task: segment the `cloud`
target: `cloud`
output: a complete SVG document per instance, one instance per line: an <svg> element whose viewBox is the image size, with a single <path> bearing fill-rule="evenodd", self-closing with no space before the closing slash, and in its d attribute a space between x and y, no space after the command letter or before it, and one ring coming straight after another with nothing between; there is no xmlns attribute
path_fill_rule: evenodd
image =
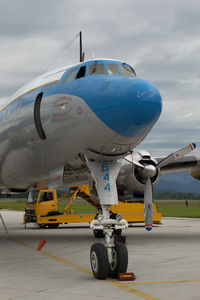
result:
<svg viewBox="0 0 200 300"><path fill-rule="evenodd" d="M135 68L138 76L153 82L159 89L163 98L163 111L159 121L152 130L141 146L147 147L152 153L173 151L180 146L194 141L198 143L200 139L198 130L200 123L199 119L200 109L199 99L200 91L200 41L199 34L200 20L199 16L200 2L196 0L189 1L185 0L153 0L149 1L145 0L100 0L75 0L60 0L56 2L52 0L19 0L15 1L7 0L1 0L0 21L0 63L1 67L0 76L0 103L18 88L30 80L44 72L49 64L57 55L77 34L81 29L83 33L83 42L86 58L90 58L93 52L98 57L104 57L120 59L129 63ZM77 38L52 65L52 68L77 62L79 57Z"/></svg>

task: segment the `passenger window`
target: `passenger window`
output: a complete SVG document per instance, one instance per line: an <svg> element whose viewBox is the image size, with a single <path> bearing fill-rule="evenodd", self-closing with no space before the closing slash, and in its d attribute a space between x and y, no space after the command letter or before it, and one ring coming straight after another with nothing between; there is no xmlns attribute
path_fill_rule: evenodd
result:
<svg viewBox="0 0 200 300"><path fill-rule="evenodd" d="M8 111L9 107L7 106L4 110L3 118L4 120L8 118Z"/></svg>
<svg viewBox="0 0 200 300"><path fill-rule="evenodd" d="M82 66L78 72L76 76L76 80L77 79L85 76L86 70L86 66Z"/></svg>
<svg viewBox="0 0 200 300"><path fill-rule="evenodd" d="M1 110L0 115L0 121L2 121L3 117L3 112Z"/></svg>
<svg viewBox="0 0 200 300"><path fill-rule="evenodd" d="M136 77L136 73L135 72L132 68L132 67L127 64L122 64L124 65L120 65L120 69L122 73L123 76L130 77Z"/></svg>
<svg viewBox="0 0 200 300"><path fill-rule="evenodd" d="M69 82L73 80L74 79L77 72L78 68L75 68L71 70L68 74L65 80L63 81L65 82Z"/></svg>
<svg viewBox="0 0 200 300"><path fill-rule="evenodd" d="M18 105L17 101L16 101L12 103L10 107L9 113L11 114L16 113L17 107L17 103Z"/></svg>
<svg viewBox="0 0 200 300"><path fill-rule="evenodd" d="M104 64L92 64L94 65L90 65L89 68L89 75L100 75L105 74L105 69Z"/></svg>
<svg viewBox="0 0 200 300"><path fill-rule="evenodd" d="M115 74L119 75L120 73L117 65L115 64L107 64L108 75L109 74Z"/></svg>
<svg viewBox="0 0 200 300"><path fill-rule="evenodd" d="M16 114L19 114L22 103L22 100L21 100L17 101L17 103Z"/></svg>

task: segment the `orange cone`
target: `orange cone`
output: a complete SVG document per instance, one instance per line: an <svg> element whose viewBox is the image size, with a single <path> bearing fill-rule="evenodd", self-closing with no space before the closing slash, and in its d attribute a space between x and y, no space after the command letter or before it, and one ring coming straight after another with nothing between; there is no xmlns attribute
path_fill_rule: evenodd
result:
<svg viewBox="0 0 200 300"><path fill-rule="evenodd" d="M43 246L45 245L46 241L47 240L41 239L40 240L37 250L40 251Z"/></svg>

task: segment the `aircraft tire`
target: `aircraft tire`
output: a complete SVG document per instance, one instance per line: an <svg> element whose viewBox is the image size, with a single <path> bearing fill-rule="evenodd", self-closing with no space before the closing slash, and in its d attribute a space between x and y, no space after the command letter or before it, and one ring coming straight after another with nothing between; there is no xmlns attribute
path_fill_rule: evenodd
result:
<svg viewBox="0 0 200 300"><path fill-rule="evenodd" d="M109 265L109 275L113 278L117 278L119 273L125 273L127 269L128 265L128 253L126 245L122 243L116 243L115 247L113 249L113 253L114 259L113 263Z"/></svg>
<svg viewBox="0 0 200 300"><path fill-rule="evenodd" d="M105 235L104 234L103 230L94 229L93 231L95 238L104 238Z"/></svg>
<svg viewBox="0 0 200 300"><path fill-rule="evenodd" d="M99 243L96 243L92 245L90 253L90 261L93 274L96 279L100 279L102 280L107 278L109 271L109 266L107 250L105 246L103 244Z"/></svg>
<svg viewBox="0 0 200 300"><path fill-rule="evenodd" d="M114 229L114 234L117 236L121 236L122 230L123 229Z"/></svg>

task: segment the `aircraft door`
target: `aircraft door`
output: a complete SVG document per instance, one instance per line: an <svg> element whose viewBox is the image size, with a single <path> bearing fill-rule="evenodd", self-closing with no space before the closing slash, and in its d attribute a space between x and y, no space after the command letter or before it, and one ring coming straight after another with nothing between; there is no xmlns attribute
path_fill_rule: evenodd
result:
<svg viewBox="0 0 200 300"><path fill-rule="evenodd" d="M47 139L46 138L46 136L44 130L42 126L41 119L41 115L40 111L41 103L43 95L42 91L41 93L38 94L35 101L34 108L34 120L36 129L39 136L41 140Z"/></svg>

